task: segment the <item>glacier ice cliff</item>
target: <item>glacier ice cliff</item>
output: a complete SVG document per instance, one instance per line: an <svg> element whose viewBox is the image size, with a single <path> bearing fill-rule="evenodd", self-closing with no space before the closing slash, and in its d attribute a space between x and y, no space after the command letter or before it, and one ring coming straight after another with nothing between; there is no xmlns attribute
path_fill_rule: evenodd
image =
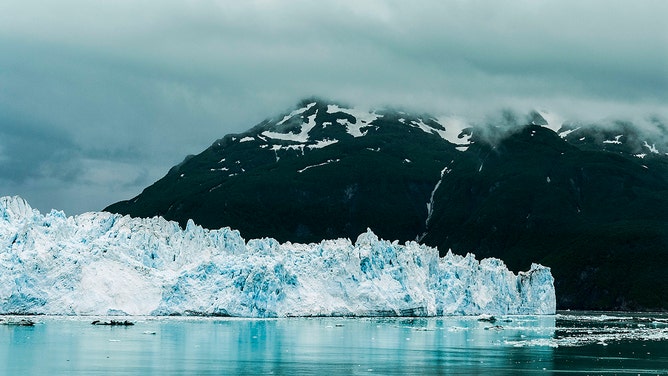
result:
<svg viewBox="0 0 668 376"><path fill-rule="evenodd" d="M436 249L413 242L404 245L379 239L371 231L361 234L353 245L348 239L326 240L318 244L279 244L275 239L253 239L245 242L238 232L230 229L208 230L189 222L183 231L177 223L158 218L143 219L102 212L94 212L68 217L63 212L53 210L44 216L20 197L1 197L0 202L0 314L111 315L224 315L250 317L325 316L419 316L497 314L554 314L556 305L553 279L549 268L534 264L528 272L512 273L501 260L491 258L477 261L474 255L461 256L450 253L440 259Z"/></svg>

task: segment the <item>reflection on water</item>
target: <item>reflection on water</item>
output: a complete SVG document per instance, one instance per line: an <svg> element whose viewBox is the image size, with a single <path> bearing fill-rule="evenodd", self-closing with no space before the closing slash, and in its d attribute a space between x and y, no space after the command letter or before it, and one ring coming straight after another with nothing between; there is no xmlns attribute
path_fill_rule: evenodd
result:
<svg viewBox="0 0 668 376"><path fill-rule="evenodd" d="M327 372L332 375L345 374L496 374L580 372L584 373L629 372L662 374L668 367L668 336L649 341L624 335L617 339L567 342L565 338L594 337L603 332L630 332L619 320L597 321L600 316L557 315L539 317L531 316L500 318L494 322L480 321L475 317L351 319L338 318L242 319L134 318L136 325L128 327L106 327L89 325L93 318L47 317L32 318L38 323L33 327L0 326L0 373L8 375L96 375L129 374L153 375L186 374L320 374ZM631 321L640 334L647 335L647 329L665 330L668 324L650 318L646 321Z"/></svg>

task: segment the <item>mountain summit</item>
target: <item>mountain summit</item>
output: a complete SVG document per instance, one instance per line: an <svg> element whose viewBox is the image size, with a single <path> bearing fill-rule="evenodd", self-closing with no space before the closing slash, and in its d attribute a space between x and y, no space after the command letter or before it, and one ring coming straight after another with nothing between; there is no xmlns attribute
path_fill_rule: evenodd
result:
<svg viewBox="0 0 668 376"><path fill-rule="evenodd" d="M225 136L199 155L188 157L165 176L134 199L112 205L105 210L139 216L159 215L184 225L190 217L197 223L208 228L234 227L247 237L271 236L281 241L312 242L328 238L346 237L352 239L370 227L381 236L404 240L414 239L426 230L427 204L445 166L460 154L455 145L445 139L448 135L444 128L432 118L389 111L362 111L318 100L306 100L289 113L264 121L245 133Z"/></svg>
<svg viewBox="0 0 668 376"><path fill-rule="evenodd" d="M110 206L104 210L141 217L161 216L185 226L189 218L208 229L230 226L247 238L272 237L282 241L311 242L340 237L354 239L369 227L382 238L419 241L439 248L442 256L450 249L461 254L472 251L481 256L502 258L512 270L527 269L533 261L552 267L559 308L588 309L668 309L668 148L665 127L658 122L654 133L620 121L603 125L559 124L553 114L535 111L523 116L505 112L498 121L473 126L455 117L442 118L393 110L366 111L317 99L303 100L294 110L264 121L243 134L225 136L198 155L188 157L136 197Z"/></svg>

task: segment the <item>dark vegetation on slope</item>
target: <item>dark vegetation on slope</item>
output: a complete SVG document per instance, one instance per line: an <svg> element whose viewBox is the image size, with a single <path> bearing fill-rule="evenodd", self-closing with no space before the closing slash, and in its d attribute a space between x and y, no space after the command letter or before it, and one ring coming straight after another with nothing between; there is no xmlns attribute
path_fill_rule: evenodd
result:
<svg viewBox="0 0 668 376"><path fill-rule="evenodd" d="M423 243L463 254L470 251L481 257L500 257L512 270L525 270L535 261L553 268L559 309L609 309L668 310L668 156L649 152L645 159L633 155L648 150L640 134L630 124L620 123L604 129L582 128L563 138L547 128L531 125L508 129L494 128L473 130L472 144L464 153L437 135L406 124L411 120L420 120L439 130L443 128L428 117L389 111L372 123L364 137L352 137L336 120L357 121L350 113L327 113L327 104L320 101L301 115L277 125L281 118L265 121L242 135L228 135L197 156L191 156L135 198L111 205L105 210L142 217L160 215L184 225L189 218L208 229L229 226L240 230L244 238L273 237L281 241L316 242L326 238L346 237L354 239L368 227L382 238L404 241L420 238ZM338 140L325 148L310 148L292 142L259 137L264 130L297 133L310 116L317 125L309 134L311 140ZM433 210L427 226L427 204L444 168L443 180L434 194ZM622 144L602 143L622 133ZM251 141L239 142L243 137L254 137ZM536 125L545 119L534 117Z"/></svg>
<svg viewBox="0 0 668 376"><path fill-rule="evenodd" d="M667 309L668 295L668 187L665 159L643 160L647 168L635 157L580 149L565 142L549 129L530 126L510 136L495 146L479 143L471 148L472 158L463 162L447 174L437 194L434 212L424 242L442 250L450 248L459 252L473 251L480 257L498 256L513 270L525 270L534 261L551 267L555 280L559 308L584 309Z"/></svg>
<svg viewBox="0 0 668 376"><path fill-rule="evenodd" d="M353 239L370 227L382 238L408 240L425 231L426 207L443 165L459 153L452 144L446 143L439 137L397 122L398 118L389 114L373 122L375 126L368 136L355 138L346 133L343 127L325 127L326 133L319 136L317 128L310 133L314 139L330 138L340 141L327 147L301 150L280 150L277 154L269 148L258 147L265 142L258 139L241 143L234 141L262 130L262 124L244 135L227 136L197 156L188 158L136 198L111 205L104 210L143 217L159 215L184 225L190 217L206 228L232 227L239 230L247 238L271 236L281 241L317 242L325 238L347 237ZM326 113L327 104L319 104L304 114L305 118L318 110L317 123L335 122L336 117ZM232 165L229 170L217 171L223 158ZM295 143L281 142L287 146Z"/></svg>

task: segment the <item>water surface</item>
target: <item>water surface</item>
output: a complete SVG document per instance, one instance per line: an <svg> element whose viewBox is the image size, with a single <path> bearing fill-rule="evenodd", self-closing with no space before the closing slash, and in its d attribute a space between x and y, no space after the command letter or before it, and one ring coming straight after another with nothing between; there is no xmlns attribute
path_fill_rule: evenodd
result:
<svg viewBox="0 0 668 376"><path fill-rule="evenodd" d="M497 318L496 322L480 321L475 317L420 318L305 318L271 319L169 318L140 317L127 318L136 324L128 327L93 326L91 317L32 317L36 324L32 327L0 325L0 373L7 375L203 375L248 374L298 375L327 373L331 375L497 374L668 374L668 315L563 313L555 316L518 316Z"/></svg>

